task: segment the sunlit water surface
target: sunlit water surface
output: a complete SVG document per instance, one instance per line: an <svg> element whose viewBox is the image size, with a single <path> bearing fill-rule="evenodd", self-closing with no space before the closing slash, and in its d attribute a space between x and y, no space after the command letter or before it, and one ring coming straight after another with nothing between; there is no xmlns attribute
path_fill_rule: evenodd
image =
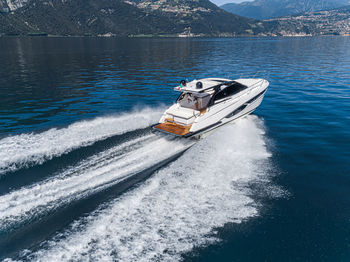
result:
<svg viewBox="0 0 350 262"><path fill-rule="evenodd" d="M0 38L0 259L48 261L350 261L350 37L316 37L308 38L167 39L26 38ZM262 104L254 114L219 129L199 141L177 139L151 132L150 126L158 121L164 109L174 101L177 95L172 89L182 79L197 79L205 77L262 77L270 81L270 87Z"/></svg>

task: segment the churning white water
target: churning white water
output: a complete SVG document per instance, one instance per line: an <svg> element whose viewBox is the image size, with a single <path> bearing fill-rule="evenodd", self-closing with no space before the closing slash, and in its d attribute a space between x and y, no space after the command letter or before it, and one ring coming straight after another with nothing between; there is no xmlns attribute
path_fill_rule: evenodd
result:
<svg viewBox="0 0 350 262"><path fill-rule="evenodd" d="M195 247L216 241L215 229L221 227L227 223L239 223L245 220L258 215L258 205L252 197L251 183L269 183L269 160L270 154L266 148L264 137L264 131L258 118L254 116L249 116L234 123L224 126L196 144L170 165L159 171L140 186L133 189L87 216L76 221L68 229L42 244L40 249L30 254L26 253L26 257L38 261L176 261L181 260L181 254L189 251ZM151 148L159 150L164 153L176 146L167 144L151 145L155 140L142 145L130 153L134 156L134 151L151 152ZM124 164L118 160L125 175L130 173L129 169L124 169ZM98 179L91 178L93 183L106 184ZM52 182L48 181L39 192L45 193L44 187ZM83 186L78 183L68 190ZM50 194L45 201L50 197L55 198L58 194ZM134 160L129 168L138 163ZM109 165L117 165L111 163L106 165L107 170ZM69 176L64 179L70 179L75 176ZM96 188L90 184L89 188ZM32 200L25 202L32 204ZM119 165L115 170L120 170ZM140 162L144 158L138 158ZM19 192L18 197L23 194ZM147 145L150 149L146 150Z"/></svg>
<svg viewBox="0 0 350 262"><path fill-rule="evenodd" d="M158 121L164 108L149 108L128 113L125 113L117 116L101 117L88 121L82 121L72 124L65 128L58 129L54 128L41 133L32 134L23 134L4 138L0 140L0 175L10 171L14 171L20 168L26 167L31 165L40 164L48 160L69 152L77 148L90 145L97 141L105 139L112 136L122 134L134 130L148 127Z"/></svg>
<svg viewBox="0 0 350 262"><path fill-rule="evenodd" d="M149 134L133 139L81 161L78 165L67 169L67 170L48 179L33 185L27 186L4 195L0 196L0 230L9 227L14 223L38 216L44 213L70 202L90 195L113 185L166 159L182 151L191 146L193 142L180 140L172 140L152 134Z"/></svg>

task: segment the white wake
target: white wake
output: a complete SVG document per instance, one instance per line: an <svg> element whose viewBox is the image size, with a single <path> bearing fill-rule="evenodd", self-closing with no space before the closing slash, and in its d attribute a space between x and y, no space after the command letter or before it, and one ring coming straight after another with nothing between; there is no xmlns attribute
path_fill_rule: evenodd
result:
<svg viewBox="0 0 350 262"><path fill-rule="evenodd" d="M182 151L191 145L191 141L171 140L151 134L136 138L86 159L76 166L69 168L64 172L36 184L24 187L18 190L9 193L0 197L0 229L8 228L15 223L39 216L64 204L88 196L113 185L166 159Z"/></svg>
<svg viewBox="0 0 350 262"><path fill-rule="evenodd" d="M72 124L65 128L58 129L54 128L44 132L35 134L31 133L7 137L0 140L0 175L7 172L12 171L35 164L40 164L48 160L66 153L81 147L90 145L97 141L105 139L109 137L131 131L148 127L158 121L163 110L162 108L152 109L147 109L126 113L117 116L101 117L88 121L83 121Z"/></svg>
<svg viewBox="0 0 350 262"><path fill-rule="evenodd" d="M268 171L270 154L267 150L264 140L264 130L260 127L259 120L252 115L233 124L226 125L196 144L165 169L159 171L142 185L126 193L119 198L112 201L106 206L77 221L63 233L42 244L41 249L31 254L26 253L27 257L36 261L174 261L181 260L181 254L189 251L196 246L205 245L217 240L215 236L215 229L230 222L239 223L247 219L258 215L258 208L249 186L252 183L268 183L269 179Z"/></svg>

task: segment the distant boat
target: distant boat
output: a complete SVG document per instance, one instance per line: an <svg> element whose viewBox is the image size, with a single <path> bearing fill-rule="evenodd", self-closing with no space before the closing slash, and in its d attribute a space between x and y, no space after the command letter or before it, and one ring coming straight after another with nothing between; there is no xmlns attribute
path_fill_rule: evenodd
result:
<svg viewBox="0 0 350 262"><path fill-rule="evenodd" d="M178 37L183 37L181 38L186 37L197 37L201 35L198 35L191 33L191 29L192 28L188 27L186 28L185 28L183 33L179 34L178 33Z"/></svg>
<svg viewBox="0 0 350 262"><path fill-rule="evenodd" d="M194 37L195 35L191 33L182 33L177 36L183 38L186 37Z"/></svg>
<svg viewBox="0 0 350 262"><path fill-rule="evenodd" d="M188 82L182 80L179 87L173 88L181 93L175 104L168 108L162 116L158 124L154 125L153 129L179 136L186 137L198 136L210 130L218 127L229 122L245 116L253 112L261 103L269 85L269 81L262 79L240 79L234 80L219 78L204 78L206 79L195 80Z"/></svg>

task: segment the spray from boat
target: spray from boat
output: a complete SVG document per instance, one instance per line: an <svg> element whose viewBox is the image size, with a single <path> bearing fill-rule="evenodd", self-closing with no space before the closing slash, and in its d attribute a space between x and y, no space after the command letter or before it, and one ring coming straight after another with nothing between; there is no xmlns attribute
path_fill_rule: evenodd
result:
<svg viewBox="0 0 350 262"><path fill-rule="evenodd" d="M182 261L182 254L190 251L194 248L214 243L220 239L215 229L223 226L228 223L238 223L259 215L259 203L252 197L253 193L250 185L259 184L263 187L271 183L269 169L270 163L269 159L271 155L266 148L263 125L257 117L249 116L238 121L234 124L228 124L194 145L179 158L165 168L158 171L149 179L137 187L129 191L99 208L94 212L77 220L67 229L39 245L37 249L25 253L25 257L36 261L53 260L62 261L79 260L150 261ZM272 186L268 194L273 195L275 191Z"/></svg>
<svg viewBox="0 0 350 262"><path fill-rule="evenodd" d="M164 108L146 108L144 109L118 115L97 118L92 120L82 121L74 123L64 128L54 128L41 133L33 133L17 135L4 138L0 140L0 175L23 168L41 164L51 159L68 153L75 149L88 146L94 143L116 135L121 135L127 132L148 127L157 121Z"/></svg>
<svg viewBox="0 0 350 262"><path fill-rule="evenodd" d="M125 193L72 224L70 228L47 242L43 242L38 250L26 254L35 260L55 259L64 260L76 258L85 261L87 255L96 259L110 259L112 249L113 259L129 261L134 260L152 261L156 257L165 260L180 260L182 253L189 251L194 247L217 241L213 229L229 222L238 223L258 214L257 203L250 196L249 183L269 183L267 171L263 166L269 165L269 153L266 149L263 131L260 127L258 118L251 116L232 125L230 123L205 139L199 140L176 138L149 132L130 139L85 159L61 172L56 173L44 180L23 187L0 196L0 231L7 230L15 225L40 219L52 211L111 187L174 155L185 152L181 157L165 168L157 172L149 179L139 186ZM32 165L39 164L53 157L58 157L73 150L113 136L150 126L161 110L150 110L151 116L147 116L144 110L138 113L112 118L103 118L76 123L64 129L53 129L40 134L21 135L34 139L29 141L20 136L11 137L0 140L0 146L9 150L9 157L0 163L0 171L7 172ZM201 86L204 90L213 90L207 102L214 101L210 108L207 106L203 115L226 103L232 112L225 116L230 120L224 123L222 117L219 126L246 115L245 108L255 108L260 104L267 87L254 91L250 97L243 93L245 103L238 105L234 94L227 95L231 88L244 90L248 88L251 93L254 88L240 87L241 83L235 81L229 82L222 79L216 88ZM191 135L201 133L201 137L213 129L190 130L201 116L194 114L189 119L177 113L183 109L182 103L186 93L183 89L183 93L177 101L179 111L167 110L161 119L174 125L179 121L193 121L188 131ZM42 146L48 140L58 138L61 143L70 135L80 139L74 143L70 140L62 145L48 143L45 151ZM15 144L21 153L16 159L10 148L10 143ZM125 120L140 118L136 126L124 125ZM96 128L102 122L107 124L107 130ZM172 122L164 118L172 113ZM79 237L80 246L74 245ZM224 96L224 100L218 99L219 95ZM37 145L38 151L31 147ZM193 87L188 83L188 90ZM207 114L206 118L213 117Z"/></svg>

